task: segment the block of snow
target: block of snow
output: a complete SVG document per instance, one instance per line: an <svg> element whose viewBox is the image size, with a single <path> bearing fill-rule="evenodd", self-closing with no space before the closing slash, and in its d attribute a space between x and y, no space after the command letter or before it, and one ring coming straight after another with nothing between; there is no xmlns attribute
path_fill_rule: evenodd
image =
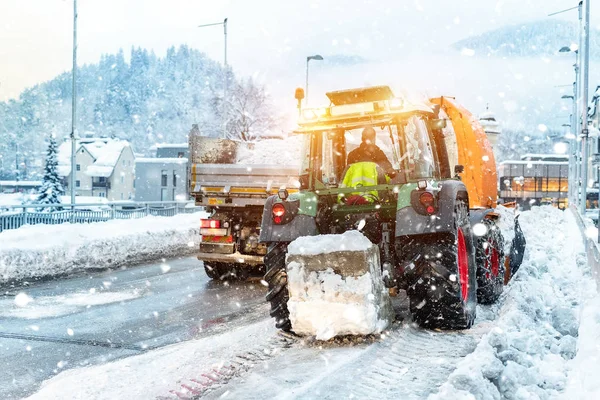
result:
<svg viewBox="0 0 600 400"><path fill-rule="evenodd" d="M352 231L339 235L324 235L299 238L290 244L286 262L287 267L289 296L288 307L293 330L297 334L314 336L319 340L327 340L340 335L363 335L380 333L390 325L393 315L388 289L383 286L378 248L359 232Z"/></svg>

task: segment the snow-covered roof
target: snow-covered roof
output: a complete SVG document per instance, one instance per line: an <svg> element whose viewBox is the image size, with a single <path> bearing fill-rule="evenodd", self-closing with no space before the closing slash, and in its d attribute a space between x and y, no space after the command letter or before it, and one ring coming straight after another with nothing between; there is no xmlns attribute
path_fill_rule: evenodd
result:
<svg viewBox="0 0 600 400"><path fill-rule="evenodd" d="M152 147L161 148L188 148L188 143L182 143L176 144L178 143L173 144L169 143L160 143L162 144L157 144L154 146Z"/></svg>
<svg viewBox="0 0 600 400"><path fill-rule="evenodd" d="M560 159L566 161L568 161L568 155L552 154L527 153L527 154L521 156L521 160L528 161L544 161L550 159Z"/></svg>
<svg viewBox="0 0 600 400"><path fill-rule="evenodd" d="M102 138L97 140L91 141L88 139L83 143L78 144L77 148L77 152L83 148L88 151L94 160L94 163L86 169L85 174L89 176L106 177L110 177L118 161L123 150L129 146L129 142L123 140ZM70 174L71 170L70 162L71 150L71 142L64 142L59 146L58 155L58 172L60 176L66 176Z"/></svg>
<svg viewBox="0 0 600 400"><path fill-rule="evenodd" d="M162 164L171 163L184 164L188 162L188 158L137 158L135 161L136 164L143 163Z"/></svg>
<svg viewBox="0 0 600 400"><path fill-rule="evenodd" d="M28 186L33 187L40 186L42 185L42 181L22 181L6 180L2 180L4 181L0 181L0 186L24 186L22 187Z"/></svg>

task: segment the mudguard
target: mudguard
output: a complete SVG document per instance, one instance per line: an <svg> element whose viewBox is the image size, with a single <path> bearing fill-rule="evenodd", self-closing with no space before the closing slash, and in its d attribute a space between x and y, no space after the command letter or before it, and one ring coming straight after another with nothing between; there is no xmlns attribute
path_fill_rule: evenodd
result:
<svg viewBox="0 0 600 400"><path fill-rule="evenodd" d="M515 235L513 239L511 244L510 255L510 277L514 276L520 267L522 263L526 246L526 242L525 237L519 223L518 218L520 216L515 216Z"/></svg>
<svg viewBox="0 0 600 400"><path fill-rule="evenodd" d="M260 242L290 242L301 236L312 236L318 234L315 218L311 216L302 214L298 214L299 206L299 201L283 201L288 216L286 218L289 222L281 224L274 224L272 217L272 207L275 202L281 202L277 195L269 197L266 202L263 211L260 234Z"/></svg>
<svg viewBox="0 0 600 400"><path fill-rule="evenodd" d="M455 200L459 197L468 201L468 194L465 186L461 181L455 180L449 180L441 183L438 198L438 211L434 214L430 216L419 214L410 206L399 209L396 213L396 226L395 237L404 236L417 235L435 233L442 233L453 232L454 216Z"/></svg>

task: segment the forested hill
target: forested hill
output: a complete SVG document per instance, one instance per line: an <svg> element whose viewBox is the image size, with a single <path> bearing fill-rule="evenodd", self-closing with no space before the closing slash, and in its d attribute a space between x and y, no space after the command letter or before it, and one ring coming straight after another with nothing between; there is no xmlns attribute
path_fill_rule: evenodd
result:
<svg viewBox="0 0 600 400"><path fill-rule="evenodd" d="M158 142L184 142L192 123L198 123L206 133L219 132L217 109L223 89L223 70L220 64L210 59L204 54L185 46L170 48L164 57L159 57L145 49L133 48L128 63L122 50L116 54L102 56L100 63L82 66L78 69L77 86L78 116L77 128L80 135L111 136L131 141L136 152L147 153L150 146ZM50 133L54 133L59 141L70 133L72 84L71 73L66 72L49 81L23 91L19 99L0 103L0 155L6 160L14 159L15 146L25 158L31 158L35 152L43 152L47 145L46 139Z"/></svg>
<svg viewBox="0 0 600 400"><path fill-rule="evenodd" d="M573 44L578 44L579 27L577 23L549 18L549 19L520 24L506 26L486 32L480 35L467 38L458 42L452 46L458 50L467 49L474 50L476 56L543 56L556 55L561 47ZM600 58L600 30L591 26L590 35L590 56L595 59Z"/></svg>

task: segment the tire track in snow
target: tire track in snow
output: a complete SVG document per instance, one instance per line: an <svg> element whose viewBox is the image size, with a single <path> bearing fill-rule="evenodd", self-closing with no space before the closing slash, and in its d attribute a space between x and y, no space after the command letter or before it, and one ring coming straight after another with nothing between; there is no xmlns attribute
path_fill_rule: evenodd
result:
<svg viewBox="0 0 600 400"><path fill-rule="evenodd" d="M289 344L285 353L278 352L265 360L256 368L247 368L241 373L231 377L217 390L198 394L197 398L218 398L223 395L232 398L259 399L273 397L281 398L326 399L352 398L363 399L378 398L424 399L438 388L454 370L459 361L474 350L481 336L489 328L485 327L467 332L440 332L424 330L407 323L396 323L383 338L338 339L329 342L307 341L300 338Z"/></svg>

